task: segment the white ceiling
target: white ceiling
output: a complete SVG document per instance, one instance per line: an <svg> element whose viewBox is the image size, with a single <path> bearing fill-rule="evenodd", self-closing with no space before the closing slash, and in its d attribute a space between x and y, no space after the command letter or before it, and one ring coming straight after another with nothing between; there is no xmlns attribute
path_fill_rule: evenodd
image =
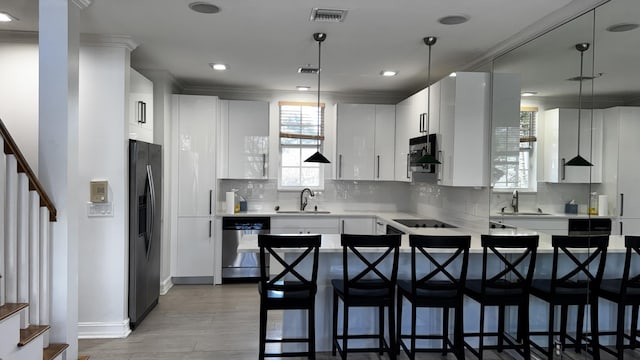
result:
<svg viewBox="0 0 640 360"><path fill-rule="evenodd" d="M468 64L529 25L572 2L572 0L352 0L268 0L207 0L221 8L221 13L210 15L195 13L186 6L193 0L93 0L91 5L81 12L81 32L130 36L141 45L132 53L132 64L135 68L169 70L183 86L192 87L202 86L261 89L292 90L298 85L306 85L315 90L317 78L312 75L297 74L297 68L306 64L317 65L317 44L312 38L313 32L327 32L327 39L322 46L322 90L348 92L395 92L408 93L423 87L426 82L426 64L427 48L421 39L429 34L440 38L433 48L432 78L437 79ZM0 24L0 30L37 30L37 0L2 0L0 8L19 18L18 22ZM313 7L345 9L349 11L345 23L317 23L308 21ZM467 23L454 26L440 25L436 19L454 13L471 17ZM208 67L210 62L223 62L230 65L230 71L214 72ZM382 78L379 74L382 69L399 70L399 75L392 78Z"/></svg>

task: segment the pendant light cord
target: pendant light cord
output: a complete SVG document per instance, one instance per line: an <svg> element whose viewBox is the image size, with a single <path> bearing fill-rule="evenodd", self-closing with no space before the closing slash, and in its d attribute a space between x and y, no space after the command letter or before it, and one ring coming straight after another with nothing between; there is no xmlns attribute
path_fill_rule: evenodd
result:
<svg viewBox="0 0 640 360"><path fill-rule="evenodd" d="M580 66L579 89L579 96L578 101L579 99L578 114L578 122L577 153L579 156L580 152L580 148L581 126L581 121L582 99L582 92L583 70L583 63L584 51L580 51Z"/></svg>
<svg viewBox="0 0 640 360"><path fill-rule="evenodd" d="M317 99L317 116L318 130L317 149L318 153L319 151L320 146L321 128L321 119L320 96L320 86L321 78L320 74L321 70L321 47L322 41L318 41L318 76Z"/></svg>

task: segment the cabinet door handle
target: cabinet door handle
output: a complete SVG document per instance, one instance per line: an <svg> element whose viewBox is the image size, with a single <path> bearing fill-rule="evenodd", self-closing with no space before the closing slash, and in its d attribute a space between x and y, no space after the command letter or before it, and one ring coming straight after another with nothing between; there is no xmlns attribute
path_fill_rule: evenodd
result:
<svg viewBox="0 0 640 360"><path fill-rule="evenodd" d="M379 180L380 176L380 155L377 155L377 177Z"/></svg>
<svg viewBox="0 0 640 360"><path fill-rule="evenodd" d="M419 132L422 133L424 132L424 113L421 113L419 116Z"/></svg>
<svg viewBox="0 0 640 360"><path fill-rule="evenodd" d="M620 216L623 216L624 210L624 195L622 192L620 195Z"/></svg>
<svg viewBox="0 0 640 360"><path fill-rule="evenodd" d="M344 234L345 226L345 222L343 219L341 222L341 233Z"/></svg>
<svg viewBox="0 0 640 360"><path fill-rule="evenodd" d="M339 155L338 173L338 178L342 178L342 154Z"/></svg>
<svg viewBox="0 0 640 360"><path fill-rule="evenodd" d="M263 164L262 169L263 167L263 177L266 177L266 155L268 154L264 153L262 155L262 160Z"/></svg>
<svg viewBox="0 0 640 360"><path fill-rule="evenodd" d="M621 220L619 224L620 230L620 235L624 235L623 228L623 223Z"/></svg>
<svg viewBox="0 0 640 360"><path fill-rule="evenodd" d="M410 176L410 153L408 153L407 156L406 173L406 178L408 179L412 178Z"/></svg>
<svg viewBox="0 0 640 360"><path fill-rule="evenodd" d="M146 123L147 122L146 115L146 102L142 102L143 115L142 120L143 118L143 123Z"/></svg>
<svg viewBox="0 0 640 360"><path fill-rule="evenodd" d="M562 173L561 171L561 180L565 180L566 176L566 160L567 159L563 158L561 160Z"/></svg>
<svg viewBox="0 0 640 360"><path fill-rule="evenodd" d="M212 212L212 194L213 190L211 188L209 191L209 213L211 216Z"/></svg>
<svg viewBox="0 0 640 360"><path fill-rule="evenodd" d="M442 150L438 150L436 159L440 161L439 172L439 176L437 180L438 182L442 182L443 181L444 173L444 159L443 152Z"/></svg>
<svg viewBox="0 0 640 360"><path fill-rule="evenodd" d="M212 220L209 220L209 238L213 237L212 236Z"/></svg>

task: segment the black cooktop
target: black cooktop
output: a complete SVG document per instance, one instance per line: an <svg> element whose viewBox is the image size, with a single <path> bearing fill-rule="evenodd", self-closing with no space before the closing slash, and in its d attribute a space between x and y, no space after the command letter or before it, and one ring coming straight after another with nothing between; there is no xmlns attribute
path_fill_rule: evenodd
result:
<svg viewBox="0 0 640 360"><path fill-rule="evenodd" d="M437 220L431 219L393 219L393 221L397 222L405 226L415 228L457 228L456 226L445 223Z"/></svg>

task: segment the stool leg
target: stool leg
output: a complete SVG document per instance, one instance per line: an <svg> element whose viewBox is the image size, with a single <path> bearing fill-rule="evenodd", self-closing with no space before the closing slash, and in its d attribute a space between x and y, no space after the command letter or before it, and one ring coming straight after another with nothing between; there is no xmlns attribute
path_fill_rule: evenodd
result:
<svg viewBox="0 0 640 360"><path fill-rule="evenodd" d="M393 302L393 297L391 297L391 302L388 307L388 312L389 334L389 343L390 341L388 352L390 356L391 360L396 360L396 354L395 335L396 331L395 324L395 305Z"/></svg>
<svg viewBox="0 0 640 360"><path fill-rule="evenodd" d="M315 360L315 349L316 351L315 342L315 305L313 302L308 310L308 338L309 336L308 349L309 354L308 359Z"/></svg>
<svg viewBox="0 0 640 360"><path fill-rule="evenodd" d="M260 326L259 332L260 336L259 343L260 341L259 348L259 359L262 360L265 358L266 343L267 311L263 301L261 301L260 308L260 322L259 326Z"/></svg>
<svg viewBox="0 0 640 360"><path fill-rule="evenodd" d="M442 341L442 355L446 357L447 351L448 332L449 322L449 308L447 307L443 307L442 316L443 316L442 333L443 336Z"/></svg>
<svg viewBox="0 0 640 360"><path fill-rule="evenodd" d="M548 353L547 355L550 359L553 355L554 347L554 331L555 309L555 305L551 303L549 303L549 317L548 322L549 320L548 327L548 344L547 349Z"/></svg>
<svg viewBox="0 0 640 360"><path fill-rule="evenodd" d="M337 336L338 336L337 330L338 324L338 296L336 292L334 290L333 299L333 314L332 335L333 333L332 340L332 356L336 356L336 344L338 340Z"/></svg>
<svg viewBox="0 0 640 360"><path fill-rule="evenodd" d="M479 354L478 356L479 360L483 360L484 339L484 322L485 308L484 304L481 304L480 309L480 319L479 340Z"/></svg>
<svg viewBox="0 0 640 360"><path fill-rule="evenodd" d="M617 359L623 359L624 351L623 345L624 343L624 325L625 305L622 303L618 303L617 316L617 330L616 339Z"/></svg>
<svg viewBox="0 0 640 360"><path fill-rule="evenodd" d="M411 332L410 345L411 349L410 352L410 356L409 356L411 360L415 359L416 349L416 334L417 312L415 304L412 303L411 320L412 321L411 326Z"/></svg>
<svg viewBox="0 0 640 360"><path fill-rule="evenodd" d="M577 322L576 329L576 352L580 353L581 349L581 344L583 336L584 318L585 306L583 305L579 305L578 308Z"/></svg>
<svg viewBox="0 0 640 360"><path fill-rule="evenodd" d="M593 356L592 354L594 360L600 360L599 332L598 315L598 299L596 296L595 300L591 301L590 307L591 313L591 328L593 351Z"/></svg>
<svg viewBox="0 0 640 360"><path fill-rule="evenodd" d="M631 337L630 344L632 349L635 349L637 345L638 327L638 315L640 307L640 306L636 305L635 304L632 308L631 329L631 334L630 332Z"/></svg>
<svg viewBox="0 0 640 360"><path fill-rule="evenodd" d="M498 308L498 324L497 345L497 349L498 353L503 351L504 337L504 326L505 310L505 306L503 305L499 305Z"/></svg>
<svg viewBox="0 0 640 360"><path fill-rule="evenodd" d="M518 327L521 332L521 340L523 347L523 352L525 360L531 360L531 347L529 335L529 303L528 299L524 299L523 303L519 304L519 315L518 319L519 325Z"/></svg>
<svg viewBox="0 0 640 360"><path fill-rule="evenodd" d="M384 306L379 306L378 309L378 313L379 325L378 333L379 349L379 354L381 355L383 354L384 346Z"/></svg>
<svg viewBox="0 0 640 360"><path fill-rule="evenodd" d="M566 340L567 329L568 315L568 305L562 305L561 308L561 312L560 317L561 321L560 328L560 332L559 337L561 345L563 349L565 348Z"/></svg>
<svg viewBox="0 0 640 360"><path fill-rule="evenodd" d="M463 304L462 299L457 305L455 309L454 330L454 341L455 355L458 360L461 360L465 358L464 351L463 318Z"/></svg>
<svg viewBox="0 0 640 360"><path fill-rule="evenodd" d="M397 318L396 325L397 323L396 338L396 354L400 354L401 350L402 332L402 304L403 298L402 294L398 291L397 298Z"/></svg>
<svg viewBox="0 0 640 360"><path fill-rule="evenodd" d="M348 309L347 303L343 301L343 335L342 352L341 356L342 360L346 360L348 348L348 322L349 324L348 317Z"/></svg>

